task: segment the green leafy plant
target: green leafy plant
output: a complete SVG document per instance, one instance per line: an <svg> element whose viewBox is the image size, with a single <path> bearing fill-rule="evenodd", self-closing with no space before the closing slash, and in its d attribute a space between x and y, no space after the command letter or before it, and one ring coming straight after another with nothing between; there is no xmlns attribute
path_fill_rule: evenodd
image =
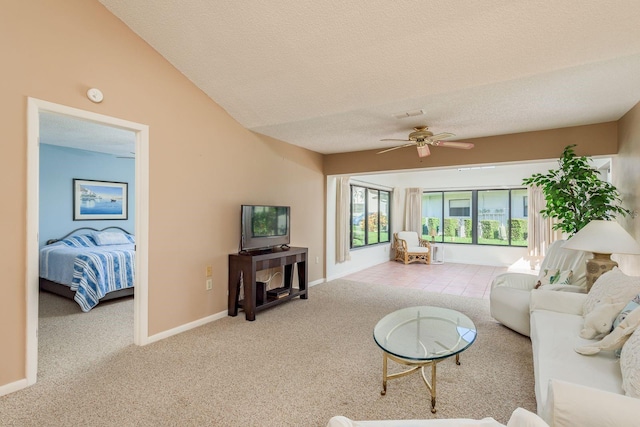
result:
<svg viewBox="0 0 640 427"><path fill-rule="evenodd" d="M546 201L546 208L539 212L545 217L557 218L558 222L554 225L554 229L559 229L571 236L581 229L593 220L611 220L617 215L631 215L630 211L620 206L621 200L620 195L614 185L600 179L600 172L589 164L589 159L585 156L577 156L572 148L577 145L570 145L565 148L559 161L559 170L549 170L546 174L538 173L522 181L524 185L541 187Z"/></svg>

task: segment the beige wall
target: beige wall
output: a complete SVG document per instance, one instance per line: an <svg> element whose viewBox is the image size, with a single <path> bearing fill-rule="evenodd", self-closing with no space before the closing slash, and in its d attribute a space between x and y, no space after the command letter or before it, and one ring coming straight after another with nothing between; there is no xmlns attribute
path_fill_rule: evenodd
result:
<svg viewBox="0 0 640 427"><path fill-rule="evenodd" d="M640 212L640 102L618 121L619 145L619 156L613 159L613 168L612 183L617 187L621 194L625 206L636 213ZM625 273L633 275L640 275L640 256L618 256L613 257L619 262L620 267ZM640 242L640 217L636 216L636 218L628 217L619 221L635 239Z"/></svg>
<svg viewBox="0 0 640 427"><path fill-rule="evenodd" d="M467 150L433 147L431 157L419 158L414 148L400 149L382 154L376 154L379 150L334 154L325 156L324 171L326 175L364 173L393 170L404 170L472 164L511 162L559 158L564 147L570 144L577 144L576 151L578 155L598 156L615 154L617 150L617 122L609 122L600 124L480 138L464 140L475 143L474 149Z"/></svg>
<svg viewBox="0 0 640 427"><path fill-rule="evenodd" d="M311 260L320 257L320 264L309 263L309 279L313 281L323 278L324 228L324 186L322 155L252 133L241 126L121 22L96 1L76 0L4 1L0 18L0 49L3 65L0 71L0 193L3 199L0 227L3 243L0 249L0 295L0 386L25 378L25 310L26 162L26 110L27 96L150 125L149 331L152 335L226 310L227 255L238 249L240 207L242 203L287 204L292 208L292 245L309 247ZM106 99L100 104L92 104L84 94L89 87L99 87ZM214 267L214 290L205 291L205 267L208 263Z"/></svg>

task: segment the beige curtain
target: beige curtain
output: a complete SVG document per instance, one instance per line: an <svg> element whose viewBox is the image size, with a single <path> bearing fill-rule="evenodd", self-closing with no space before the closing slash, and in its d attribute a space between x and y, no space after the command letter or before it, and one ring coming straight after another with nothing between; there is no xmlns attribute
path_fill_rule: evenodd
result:
<svg viewBox="0 0 640 427"><path fill-rule="evenodd" d="M562 238L562 232L552 229L554 222L551 218L544 218L539 212L546 207L546 202L541 187L529 187L528 192L529 205L528 206L528 255L536 257L544 257L550 244Z"/></svg>
<svg viewBox="0 0 640 427"><path fill-rule="evenodd" d="M405 214L404 231L414 231L421 235L422 217L422 205L421 201L422 197L422 188L406 188L405 205Z"/></svg>
<svg viewBox="0 0 640 427"><path fill-rule="evenodd" d="M336 262L341 263L350 260L350 201L350 178L347 176L337 178L336 189Z"/></svg>

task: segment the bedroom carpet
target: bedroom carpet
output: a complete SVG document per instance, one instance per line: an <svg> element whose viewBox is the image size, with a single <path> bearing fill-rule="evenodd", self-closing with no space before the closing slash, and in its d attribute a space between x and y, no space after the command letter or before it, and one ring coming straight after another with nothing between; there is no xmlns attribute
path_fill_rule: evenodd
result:
<svg viewBox="0 0 640 427"><path fill-rule="evenodd" d="M50 294L41 294L39 381L34 386L0 398L0 424L6 426L325 426L330 416L344 415L354 419L400 419L461 417L478 418L491 416L504 423L518 405L535 412L534 383L530 340L496 323L490 316L487 300L432 293L418 290L340 280L311 287L309 300L296 299L258 314L254 323L245 321L243 312L144 347L133 346L133 300L102 303L89 313L80 313L75 303ZM379 319L394 310L413 305L437 305L462 311L475 321L478 331L478 339L461 357L461 365L456 367L453 358L438 364L438 412L431 415L427 390L417 374L389 381L387 396L380 396L382 356L372 337L372 330ZM89 321L100 324L97 329L86 325Z"/></svg>

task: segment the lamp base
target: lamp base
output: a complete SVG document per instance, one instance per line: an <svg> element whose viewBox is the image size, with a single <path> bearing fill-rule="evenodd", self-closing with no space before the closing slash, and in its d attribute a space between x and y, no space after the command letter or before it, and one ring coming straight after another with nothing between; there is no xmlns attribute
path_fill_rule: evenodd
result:
<svg viewBox="0 0 640 427"><path fill-rule="evenodd" d="M611 270L618 265L618 263L610 259L610 254L605 254L593 253L594 257L586 262L586 274L587 292L589 292L591 288L597 279L603 274Z"/></svg>

